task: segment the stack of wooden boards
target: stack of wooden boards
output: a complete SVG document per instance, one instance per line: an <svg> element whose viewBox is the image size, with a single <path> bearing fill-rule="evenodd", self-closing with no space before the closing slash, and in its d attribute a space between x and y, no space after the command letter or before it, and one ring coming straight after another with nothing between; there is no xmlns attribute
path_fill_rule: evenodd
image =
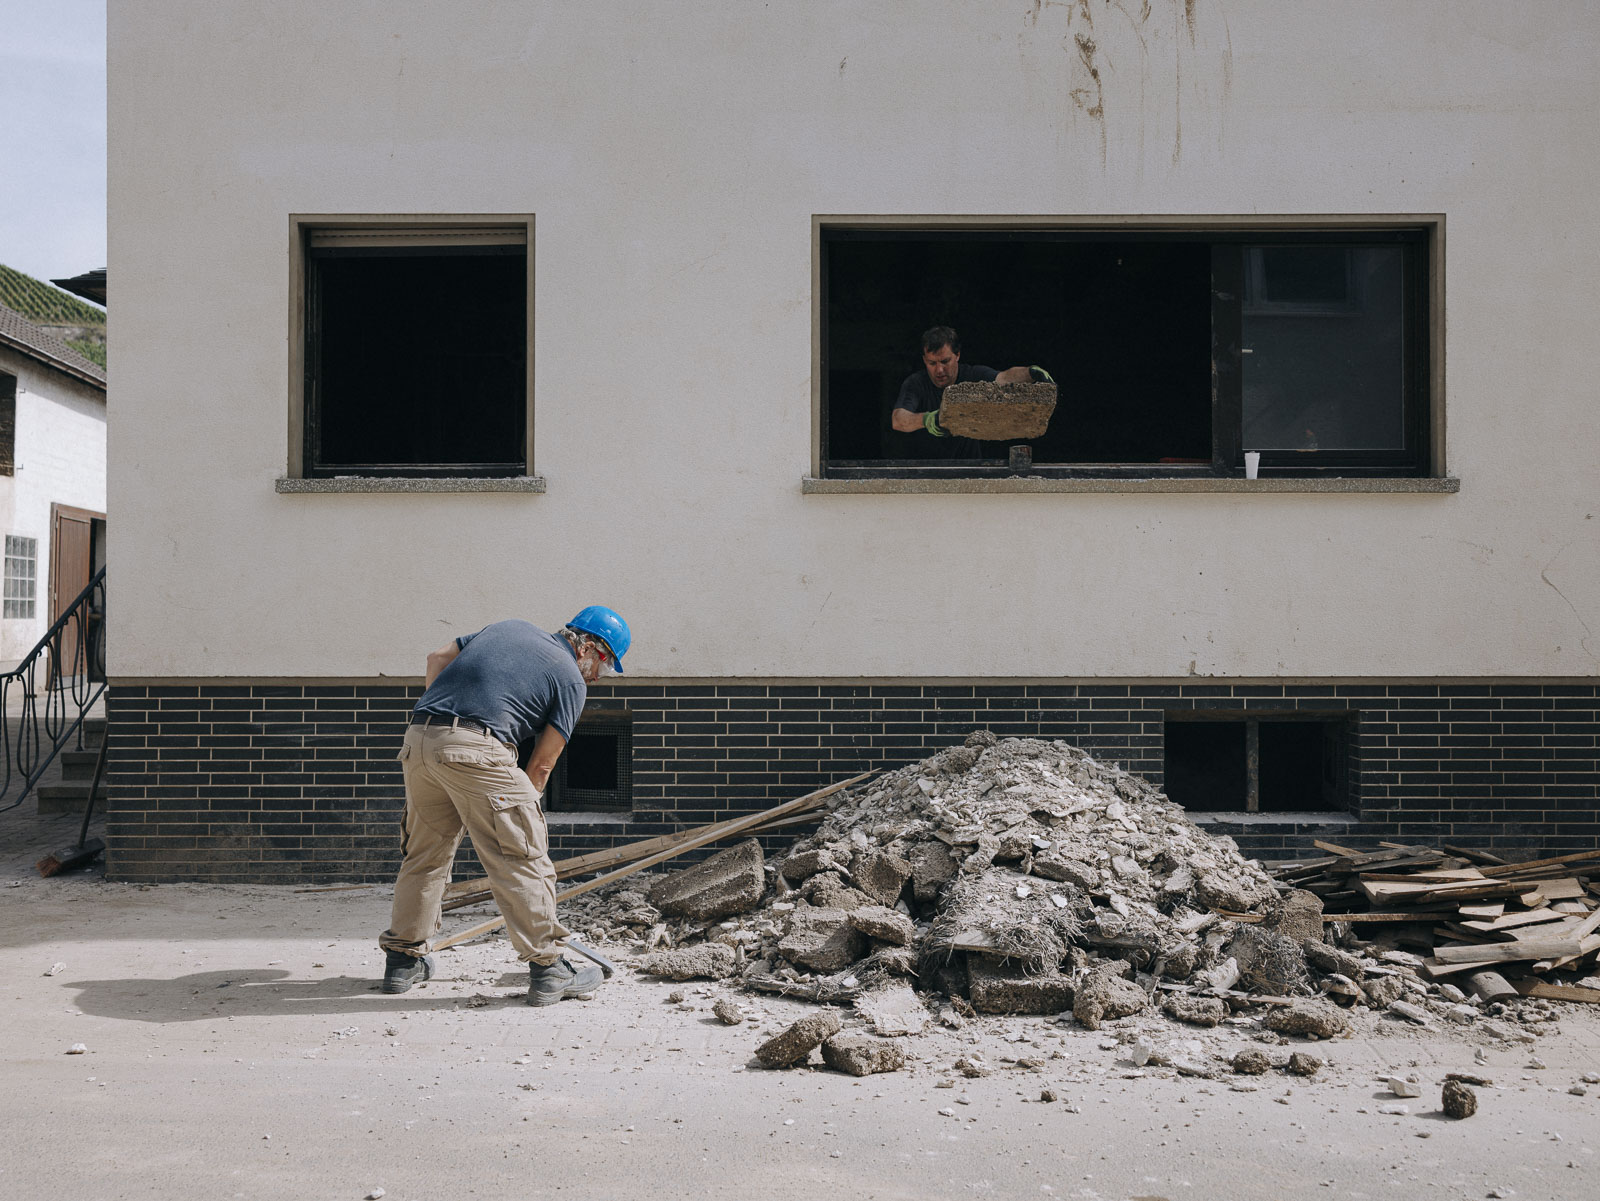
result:
<svg viewBox="0 0 1600 1201"><path fill-rule="evenodd" d="M1317 894L1323 901L1325 921L1389 927L1394 941L1426 953L1420 972L1435 981L1458 977L1465 981L1486 973L1503 977L1522 995L1600 1003L1600 990L1554 983L1552 973L1593 974L1600 943L1600 849L1514 863L1485 852L1445 845L1442 849L1383 842L1379 851L1363 852L1320 841L1315 844L1326 857L1282 865L1273 873L1285 884Z"/></svg>

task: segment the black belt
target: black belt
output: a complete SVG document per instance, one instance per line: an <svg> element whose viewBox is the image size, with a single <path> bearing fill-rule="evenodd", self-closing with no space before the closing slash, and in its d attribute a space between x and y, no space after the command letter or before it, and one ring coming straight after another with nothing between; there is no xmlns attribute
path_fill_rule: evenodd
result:
<svg viewBox="0 0 1600 1201"><path fill-rule="evenodd" d="M450 726L495 737L486 725L474 719L434 713L413 713L409 724L413 726Z"/></svg>

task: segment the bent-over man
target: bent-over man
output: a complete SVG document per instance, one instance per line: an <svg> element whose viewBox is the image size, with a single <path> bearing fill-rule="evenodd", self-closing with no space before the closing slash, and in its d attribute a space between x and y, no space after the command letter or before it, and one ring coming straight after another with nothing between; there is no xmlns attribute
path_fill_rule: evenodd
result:
<svg viewBox="0 0 1600 1201"><path fill-rule="evenodd" d="M396 881L390 926L378 940L386 953L384 992L401 993L435 973L429 942L440 931L442 898L463 833L469 834L518 957L530 966L529 1005L545 1005L594 992L603 979L600 968L585 960L575 964L561 955L568 932L556 919L556 884L540 802L550 775L585 705L587 685L621 668L632 638L627 624L611 609L590 605L556 635L519 620L502 621L456 639L428 655L424 693L414 709L400 754L406 793L401 868ZM525 769L518 767L518 745L533 743Z"/></svg>

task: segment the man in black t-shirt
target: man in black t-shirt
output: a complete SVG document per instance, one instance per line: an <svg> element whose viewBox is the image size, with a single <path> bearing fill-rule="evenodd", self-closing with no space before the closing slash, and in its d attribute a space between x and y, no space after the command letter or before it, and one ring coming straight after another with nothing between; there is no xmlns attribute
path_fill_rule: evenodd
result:
<svg viewBox="0 0 1600 1201"><path fill-rule="evenodd" d="M949 435L938 422L937 416L945 387L958 382L983 382L1014 383L1027 382L1034 377L1028 366L1017 366L999 372L987 366L961 364L961 339L951 327L937 326L924 332L920 340L924 370L908 376L902 384L891 418L892 429L901 433L924 432L934 438L947 439ZM950 438L949 443L941 443L938 451L929 450L943 457L982 458L981 442L964 438Z"/></svg>

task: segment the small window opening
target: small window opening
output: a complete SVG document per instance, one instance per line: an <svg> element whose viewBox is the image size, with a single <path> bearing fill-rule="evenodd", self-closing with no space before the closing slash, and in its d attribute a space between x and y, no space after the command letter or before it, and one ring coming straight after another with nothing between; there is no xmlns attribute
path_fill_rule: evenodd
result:
<svg viewBox="0 0 1600 1201"><path fill-rule="evenodd" d="M1343 811L1349 808L1349 717L1269 718L1234 714L1172 717L1165 722L1165 788L1170 799L1193 812L1245 812L1286 813Z"/></svg>
<svg viewBox="0 0 1600 1201"><path fill-rule="evenodd" d="M613 710L587 712L580 720L552 774L546 798L546 809L552 812L626 812L631 810L631 713Z"/></svg>
<svg viewBox="0 0 1600 1201"><path fill-rule="evenodd" d="M3 616L7 618L34 619L36 609L37 539L6 535L4 541Z"/></svg>

